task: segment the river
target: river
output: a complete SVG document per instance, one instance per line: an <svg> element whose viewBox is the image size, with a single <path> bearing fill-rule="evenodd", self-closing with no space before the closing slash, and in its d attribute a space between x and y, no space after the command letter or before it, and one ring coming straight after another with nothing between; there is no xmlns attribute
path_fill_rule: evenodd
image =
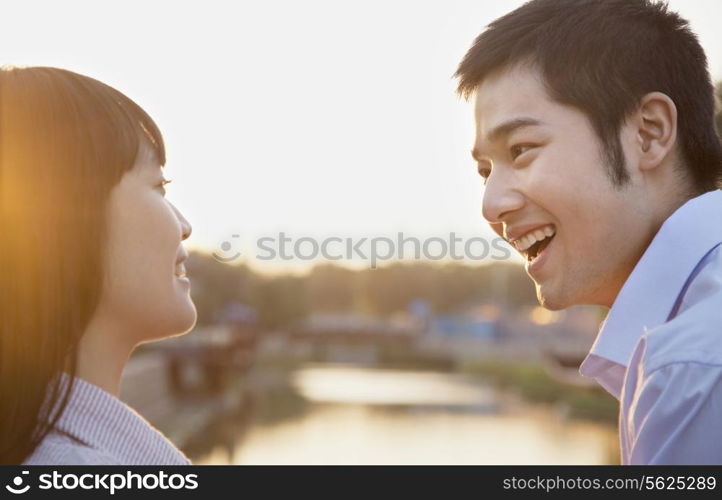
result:
<svg viewBox="0 0 722 500"><path fill-rule="evenodd" d="M533 406L460 374L371 368L337 365L306 365L291 376L290 384L297 400L302 402L300 408L281 418L263 417L269 412L257 412L250 422L240 426L224 426L216 443L191 456L195 464L600 464L618 463L616 430L607 425L567 418L563 413L547 406Z"/></svg>

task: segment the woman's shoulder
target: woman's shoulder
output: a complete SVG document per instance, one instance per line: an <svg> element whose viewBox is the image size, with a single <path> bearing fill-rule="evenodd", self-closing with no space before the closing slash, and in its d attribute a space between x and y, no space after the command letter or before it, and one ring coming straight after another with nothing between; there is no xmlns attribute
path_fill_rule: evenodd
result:
<svg viewBox="0 0 722 500"><path fill-rule="evenodd" d="M154 427L139 414L118 398L91 383L78 378L75 382L67 403L52 429L32 455L27 459L26 464L63 464L172 465L188 465L191 461L166 438L164 434Z"/></svg>
<svg viewBox="0 0 722 500"><path fill-rule="evenodd" d="M23 463L23 465L121 465L116 459L105 452L87 445L68 435L57 432L50 432L43 440L34 451Z"/></svg>

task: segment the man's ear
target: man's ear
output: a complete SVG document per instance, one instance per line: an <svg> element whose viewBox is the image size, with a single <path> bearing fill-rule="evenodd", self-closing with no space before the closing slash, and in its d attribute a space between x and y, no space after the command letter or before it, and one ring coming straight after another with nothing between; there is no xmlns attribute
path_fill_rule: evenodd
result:
<svg viewBox="0 0 722 500"><path fill-rule="evenodd" d="M641 100L638 113L636 141L637 151L639 158L639 169L646 170L656 168L674 149L677 136L677 111L676 106L670 97L660 92L653 92L645 95Z"/></svg>

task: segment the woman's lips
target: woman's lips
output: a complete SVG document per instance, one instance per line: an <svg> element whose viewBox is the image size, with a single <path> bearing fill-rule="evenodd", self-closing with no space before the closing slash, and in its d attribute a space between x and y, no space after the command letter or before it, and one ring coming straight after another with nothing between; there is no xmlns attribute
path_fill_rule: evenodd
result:
<svg viewBox="0 0 722 500"><path fill-rule="evenodd" d="M175 276L178 277L185 277L186 275L186 270L184 264L178 263L180 264L176 264L175 271Z"/></svg>

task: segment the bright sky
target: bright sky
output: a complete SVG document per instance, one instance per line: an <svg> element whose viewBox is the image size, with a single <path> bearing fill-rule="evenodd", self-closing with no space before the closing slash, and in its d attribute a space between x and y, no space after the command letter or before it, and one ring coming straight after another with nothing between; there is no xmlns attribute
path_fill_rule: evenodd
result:
<svg viewBox="0 0 722 500"><path fill-rule="evenodd" d="M157 122L166 139L168 154L166 177L173 179L167 194L195 227L187 246L219 252L223 241L238 242L245 254L252 253L256 238L284 231L293 238L338 236L355 238L404 234L420 237L443 236L453 231L465 237L493 235L481 217L481 183L469 154L473 132L471 106L456 97L451 76L470 43L488 22L519 5L521 1L449 0L443 2L385 1L278 0L265 2L207 0L203 2L159 1L4 1L0 37L0 64L58 66L91 76L119 89L140 104ZM706 49L714 78L722 78L722 8L717 0L671 0L669 5L690 20Z"/></svg>

